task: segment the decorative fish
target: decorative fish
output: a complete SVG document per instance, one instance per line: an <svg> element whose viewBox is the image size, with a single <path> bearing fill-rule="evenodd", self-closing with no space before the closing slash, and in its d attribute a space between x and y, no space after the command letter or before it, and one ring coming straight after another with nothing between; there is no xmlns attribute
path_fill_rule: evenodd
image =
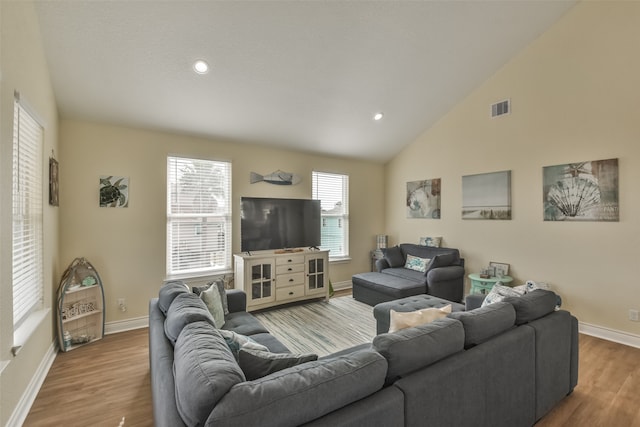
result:
<svg viewBox="0 0 640 427"><path fill-rule="evenodd" d="M250 183L252 184L263 181L271 184L282 185L295 185L301 182L301 177L292 173L285 172L280 170L278 170L270 174L264 176L254 172L250 172Z"/></svg>

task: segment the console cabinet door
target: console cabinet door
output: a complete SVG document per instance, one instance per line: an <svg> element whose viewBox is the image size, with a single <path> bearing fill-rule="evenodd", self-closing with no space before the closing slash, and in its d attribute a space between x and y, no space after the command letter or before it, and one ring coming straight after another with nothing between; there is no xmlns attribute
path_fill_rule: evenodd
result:
<svg viewBox="0 0 640 427"><path fill-rule="evenodd" d="M327 259L323 256L308 255L306 258L307 290L308 294L316 293L321 294L326 292L327 285L326 268Z"/></svg>
<svg viewBox="0 0 640 427"><path fill-rule="evenodd" d="M264 259L260 260L251 260L247 262L246 271L247 277L245 279L245 291L247 294L249 305L260 304L275 301L275 264L273 260L269 259Z"/></svg>

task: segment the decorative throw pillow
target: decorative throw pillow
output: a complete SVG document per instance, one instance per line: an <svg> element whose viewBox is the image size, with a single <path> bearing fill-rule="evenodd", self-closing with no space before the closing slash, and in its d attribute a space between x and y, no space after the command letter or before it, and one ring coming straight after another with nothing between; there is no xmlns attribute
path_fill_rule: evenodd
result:
<svg viewBox="0 0 640 427"><path fill-rule="evenodd" d="M224 326L225 320L224 310L219 290L216 285L212 285L205 291L201 292L200 297L206 305L214 320L216 328L220 328Z"/></svg>
<svg viewBox="0 0 640 427"><path fill-rule="evenodd" d="M403 267L405 262L404 257L401 250L399 246L395 246L390 248L383 248L382 250L384 257L387 261L390 267L393 268L399 267Z"/></svg>
<svg viewBox="0 0 640 427"><path fill-rule="evenodd" d="M428 308L410 312L397 312L391 308L390 313L390 324L389 333L395 332L399 330L424 324L429 323L437 319L443 318L450 314L452 310L451 304L438 308Z"/></svg>
<svg viewBox="0 0 640 427"><path fill-rule="evenodd" d="M246 349L252 349L252 350L269 352L269 349L265 346L256 342L249 337L235 332L222 329L219 330L220 335L224 338L230 350L234 356L237 361L239 356L239 351L241 348Z"/></svg>
<svg viewBox="0 0 640 427"><path fill-rule="evenodd" d="M425 273L429 271L434 268L443 267L453 265L456 261L456 253L444 253L446 254L441 254L434 256L426 266Z"/></svg>
<svg viewBox="0 0 640 427"><path fill-rule="evenodd" d="M239 352L238 363L247 380L254 380L284 369L304 363L317 360L318 356L315 354L301 354L279 353L274 353L249 349L241 348Z"/></svg>
<svg viewBox="0 0 640 427"><path fill-rule="evenodd" d="M421 272L426 272L426 267L430 260L431 259L423 258L407 254L407 258L404 267L405 268Z"/></svg>
<svg viewBox="0 0 640 427"><path fill-rule="evenodd" d="M503 285L502 282L496 282L492 289L486 296L480 307L484 307L490 304L495 302L502 301L507 297L517 297L521 296L525 294L521 288L512 288L508 286Z"/></svg>
<svg viewBox="0 0 640 427"><path fill-rule="evenodd" d="M440 247L442 239L442 237L421 237L420 240L420 245L431 247Z"/></svg>
<svg viewBox="0 0 640 427"><path fill-rule="evenodd" d="M549 290L550 290L550 286L546 283L542 282L535 282L531 280L529 280L525 282L526 290L527 293L538 289Z"/></svg>

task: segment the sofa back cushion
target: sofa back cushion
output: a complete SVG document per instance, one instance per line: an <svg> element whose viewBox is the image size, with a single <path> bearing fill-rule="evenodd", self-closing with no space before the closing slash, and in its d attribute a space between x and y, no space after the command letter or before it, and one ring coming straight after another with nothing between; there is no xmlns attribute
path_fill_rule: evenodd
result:
<svg viewBox="0 0 640 427"><path fill-rule="evenodd" d="M165 334L171 343L175 344L178 337L185 326L191 323L199 321L204 321L215 327L214 321L204 302L195 294L187 292L188 293L177 295L169 307L164 324Z"/></svg>
<svg viewBox="0 0 640 427"><path fill-rule="evenodd" d="M159 293L158 306L162 313L166 316L168 310L170 306L173 301L179 294L188 293L189 291L188 287L181 281L172 281L164 284L160 289Z"/></svg>
<svg viewBox="0 0 640 427"><path fill-rule="evenodd" d="M497 302L487 306L468 311L451 313L448 317L458 320L463 324L465 337L463 342L466 349L482 343L503 332L514 327L516 315L512 305L504 302Z"/></svg>
<svg viewBox="0 0 640 427"><path fill-rule="evenodd" d="M372 347L386 358L389 365L386 378L386 384L391 383L400 377L436 362L450 355L463 350L464 346L464 331L461 323L453 319L445 318L436 320L431 323L405 329L392 333L386 333L378 335L373 339Z"/></svg>
<svg viewBox="0 0 640 427"><path fill-rule="evenodd" d="M390 268L404 267L405 263L405 257L399 246L395 246L388 248L383 248L382 250L384 257L388 264Z"/></svg>
<svg viewBox="0 0 640 427"><path fill-rule="evenodd" d="M174 370L176 403L179 413L186 425L204 425L212 410L220 400L234 385L245 381L245 377L225 341L214 327L206 321L198 321L189 324L184 327L177 340L174 349Z"/></svg>
<svg viewBox="0 0 640 427"><path fill-rule="evenodd" d="M401 250L403 259L405 259L408 254L422 258L426 258L430 259L432 264L437 264L430 267L432 268L451 265L459 265L461 261L458 249L452 248L444 248L430 247L406 243L404 243L399 246ZM441 256L438 261L433 261L436 256Z"/></svg>
<svg viewBox="0 0 640 427"><path fill-rule="evenodd" d="M533 321L555 311L558 299L554 292L546 290L538 289L519 297L507 297L502 301L512 304L515 310L516 316L515 323L519 325Z"/></svg>
<svg viewBox="0 0 640 427"><path fill-rule="evenodd" d="M244 382L234 386L215 407L207 421L207 425L218 426L266 426L271 425L290 426L301 425L369 396L382 388L388 363L379 353L369 350L364 350L345 355L325 358L284 369L253 381Z"/></svg>

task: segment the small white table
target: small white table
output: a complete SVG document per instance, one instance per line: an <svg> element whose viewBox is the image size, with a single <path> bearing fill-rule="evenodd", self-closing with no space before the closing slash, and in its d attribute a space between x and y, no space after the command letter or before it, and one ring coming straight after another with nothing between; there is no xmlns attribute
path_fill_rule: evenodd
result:
<svg viewBox="0 0 640 427"><path fill-rule="evenodd" d="M472 294L477 293L481 294L485 294L489 293L495 284L495 283L500 282L504 284L507 284L513 281L513 278L509 276L504 276L500 278L496 277L485 278L481 278L479 274L473 273L468 275L471 282L471 286L470 293Z"/></svg>

